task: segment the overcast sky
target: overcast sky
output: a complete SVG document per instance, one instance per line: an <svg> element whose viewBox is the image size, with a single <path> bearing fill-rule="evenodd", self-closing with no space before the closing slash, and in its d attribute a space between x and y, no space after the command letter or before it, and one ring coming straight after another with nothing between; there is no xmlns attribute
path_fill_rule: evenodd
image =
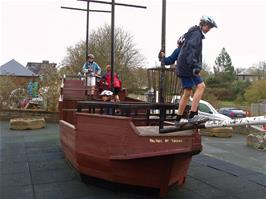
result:
<svg viewBox="0 0 266 199"><path fill-rule="evenodd" d="M229 0L167 0L166 33L166 54L168 55L175 49L177 38L188 30L192 26L198 24L199 20L202 15L208 15L214 18L218 25L218 29L213 29L206 34L206 38L203 43L203 59L211 68L214 64L215 59L219 54L223 46L230 55L235 68L245 67L246 68L258 63L260 61L266 61L266 0ZM0 66L13 58L25 66L29 62L42 62L42 60L48 60L51 62L60 63L66 54L66 48L75 44L81 40L85 40L86 28L86 12L61 9L60 6L65 6L81 8L86 8L86 3L73 0L0 0ZM145 67L151 67L159 63L157 58L161 43L161 0L117 0L115 2L142 5L147 6L147 9L140 9L117 6L116 11L115 25L122 28L133 36L137 47L146 58ZM105 24L110 24L111 19L111 15L107 13L90 13L90 30L97 29ZM106 5L91 3L90 9L101 9L110 10L110 6Z"/></svg>

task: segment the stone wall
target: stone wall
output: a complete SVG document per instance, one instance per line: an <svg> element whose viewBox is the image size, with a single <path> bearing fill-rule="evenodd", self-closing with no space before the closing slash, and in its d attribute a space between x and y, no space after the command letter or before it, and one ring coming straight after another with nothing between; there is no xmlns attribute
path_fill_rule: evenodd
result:
<svg viewBox="0 0 266 199"><path fill-rule="evenodd" d="M258 134L249 134L246 139L246 142L247 146L253 147L254 148L258 150L265 151L266 149L266 132Z"/></svg>
<svg viewBox="0 0 266 199"><path fill-rule="evenodd" d="M59 114L58 112L54 112L41 110L31 109L33 110L26 109L28 110L19 109L13 110L5 109L1 109L0 112L0 120L9 120L15 118L26 118L30 117L31 119L32 117L41 118L39 117L45 118L45 121L48 122L58 122L59 120Z"/></svg>
<svg viewBox="0 0 266 199"><path fill-rule="evenodd" d="M11 76L7 76L17 85L17 88L26 88L26 87L28 83L32 78L32 76L15 76L9 75ZM0 76L0 79L4 77L5 76Z"/></svg>

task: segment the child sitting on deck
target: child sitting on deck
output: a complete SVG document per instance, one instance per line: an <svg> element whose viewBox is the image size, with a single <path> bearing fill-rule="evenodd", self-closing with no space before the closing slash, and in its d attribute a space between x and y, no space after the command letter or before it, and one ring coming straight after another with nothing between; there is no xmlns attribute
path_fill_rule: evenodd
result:
<svg viewBox="0 0 266 199"><path fill-rule="evenodd" d="M101 96L103 101L106 102L110 102L112 99L113 92L108 90L103 90L100 95ZM112 109L113 108L108 107L104 108L104 114L112 115Z"/></svg>

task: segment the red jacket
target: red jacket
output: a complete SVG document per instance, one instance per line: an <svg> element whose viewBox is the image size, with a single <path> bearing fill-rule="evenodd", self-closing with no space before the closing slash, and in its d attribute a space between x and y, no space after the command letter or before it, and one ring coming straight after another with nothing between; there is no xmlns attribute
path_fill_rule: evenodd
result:
<svg viewBox="0 0 266 199"><path fill-rule="evenodd" d="M122 85L121 81L118 77L117 73L114 73L114 77L113 84L114 88L121 88L121 84ZM110 91L111 87L111 72L107 72L109 73L106 73L105 77L106 85L107 83L107 87Z"/></svg>

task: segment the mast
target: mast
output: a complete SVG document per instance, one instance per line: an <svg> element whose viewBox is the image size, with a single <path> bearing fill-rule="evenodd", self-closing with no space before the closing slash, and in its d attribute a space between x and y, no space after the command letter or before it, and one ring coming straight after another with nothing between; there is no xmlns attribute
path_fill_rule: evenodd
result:
<svg viewBox="0 0 266 199"><path fill-rule="evenodd" d="M165 51L165 38L166 20L166 0L162 0L162 25L161 42L161 49L164 53ZM159 95L159 101L160 103L164 103L164 97L165 79L165 66L164 59L162 59L161 62L160 82Z"/></svg>
<svg viewBox="0 0 266 199"><path fill-rule="evenodd" d="M85 62L87 61L87 57L89 53L88 45L89 39L89 13L92 12L96 12L111 13L111 11L103 10L93 10L89 9L90 5L90 1L88 0L87 3L87 9L77 8L71 7L61 6L62 9L79 10L77 11L86 11L86 45L85 58Z"/></svg>
<svg viewBox="0 0 266 199"><path fill-rule="evenodd" d="M89 7L90 3L88 0L87 5L87 10L86 15L87 13L86 20L86 50L85 54L86 52L85 57L85 63L87 61L87 57L89 53L88 45L89 35Z"/></svg>
<svg viewBox="0 0 266 199"><path fill-rule="evenodd" d="M112 0L112 2L109 2L97 0L77 0L79 1L92 2L94 3L107 4L111 5L111 63L111 88L112 92L114 89L113 84L114 76L113 78L114 73L115 55L115 6L124 6L128 7L141 8L146 9L146 6L134 5L132 4L116 3L115 0Z"/></svg>
<svg viewBox="0 0 266 199"><path fill-rule="evenodd" d="M115 0L112 0L112 4L111 8L112 12L111 17L111 90L114 91L114 71L115 55Z"/></svg>
<svg viewBox="0 0 266 199"><path fill-rule="evenodd" d="M159 103L162 104L165 102L164 97L165 91L164 93L165 83L165 66L164 59L162 59L161 62L160 76L159 83ZM162 24L161 41L161 51L165 52L165 40L166 14L166 0L162 0ZM159 127L159 131L164 128L165 113L166 109L162 106L160 109L160 114Z"/></svg>

